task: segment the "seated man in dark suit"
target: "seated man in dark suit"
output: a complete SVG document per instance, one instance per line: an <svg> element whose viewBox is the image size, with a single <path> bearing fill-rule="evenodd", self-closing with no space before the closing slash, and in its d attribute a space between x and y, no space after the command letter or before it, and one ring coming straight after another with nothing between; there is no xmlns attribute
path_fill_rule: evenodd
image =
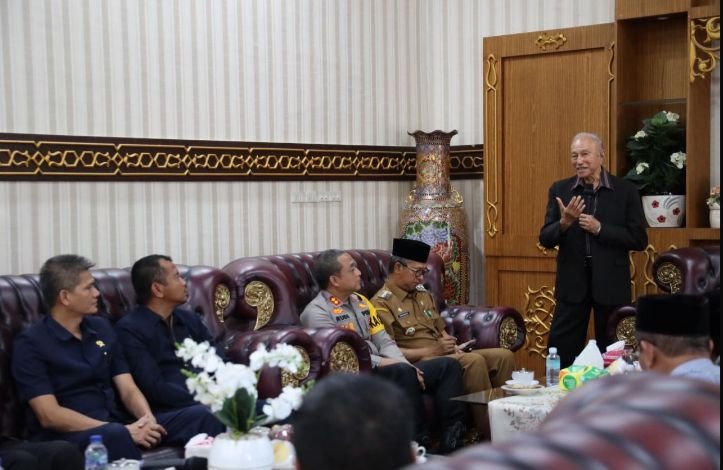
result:
<svg viewBox="0 0 723 470"><path fill-rule="evenodd" d="M213 345L214 341L206 327L196 314L177 308L186 302L188 293L185 279L181 276L177 267L169 257L161 255L149 255L137 261L131 269L132 282L137 295L138 307L116 323L115 328L124 350L133 377L155 412L198 405L186 385L182 369L186 367L182 359L176 356L176 344L189 338L199 343L206 341ZM217 420L217 425L205 432L214 435L223 431L223 425Z"/></svg>
<svg viewBox="0 0 723 470"><path fill-rule="evenodd" d="M201 405L173 411L154 413L130 374L120 343L110 323L97 315L99 294L90 270L93 264L85 258L75 255L60 255L46 261L40 272L40 286L50 313L40 321L18 335L15 341L12 357L12 371L21 401L28 403L32 411L31 432L37 440L66 439L84 450L91 435L100 434L108 450L109 460L122 458L141 459L140 447L148 448L158 445L182 446L194 435L220 428L218 421Z"/></svg>
<svg viewBox="0 0 723 470"><path fill-rule="evenodd" d="M78 447L71 443L64 441L32 442L10 438L5 436L0 436L0 459L2 459L2 469L7 470L84 470L84 458Z"/></svg>

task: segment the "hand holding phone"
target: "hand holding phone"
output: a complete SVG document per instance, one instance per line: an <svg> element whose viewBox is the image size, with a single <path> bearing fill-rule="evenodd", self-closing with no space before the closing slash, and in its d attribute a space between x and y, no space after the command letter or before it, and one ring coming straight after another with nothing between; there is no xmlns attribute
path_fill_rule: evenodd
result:
<svg viewBox="0 0 723 470"><path fill-rule="evenodd" d="M464 352L468 352L472 350L473 348L473 343L475 343L475 339L468 341L457 346L458 350L459 351Z"/></svg>

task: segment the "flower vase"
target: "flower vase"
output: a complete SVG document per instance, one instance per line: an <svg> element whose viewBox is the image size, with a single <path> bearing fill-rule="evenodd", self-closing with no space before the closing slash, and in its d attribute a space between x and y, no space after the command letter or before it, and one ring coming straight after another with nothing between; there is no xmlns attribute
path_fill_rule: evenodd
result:
<svg viewBox="0 0 723 470"><path fill-rule="evenodd" d="M208 460L208 470L273 470L273 448L271 442L267 436L253 433L242 435L238 438L233 438L227 433L222 433L215 438L212 444Z"/></svg>
<svg viewBox="0 0 723 470"><path fill-rule="evenodd" d="M450 186L450 142L452 137L457 134L456 130L446 133L438 130L428 133L419 130L409 134L416 139L416 182L408 197L401 215L401 232L403 238L420 240L430 245L433 251L442 257L445 266L444 287L444 297L450 305L466 304L469 300L469 258L466 219L461 195Z"/></svg>
<svg viewBox="0 0 723 470"><path fill-rule="evenodd" d="M712 228L720 228L720 204L714 204L710 206L709 218L710 226Z"/></svg>
<svg viewBox="0 0 723 470"><path fill-rule="evenodd" d="M685 214L685 201L686 197L681 195L654 195L650 196L643 196L642 201L643 209L648 225L653 228L680 227L683 225Z"/></svg>

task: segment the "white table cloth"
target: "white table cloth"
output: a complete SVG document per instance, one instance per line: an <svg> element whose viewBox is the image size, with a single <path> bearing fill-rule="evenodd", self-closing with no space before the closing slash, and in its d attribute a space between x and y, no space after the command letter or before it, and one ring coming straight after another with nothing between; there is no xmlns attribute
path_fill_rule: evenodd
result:
<svg viewBox="0 0 723 470"><path fill-rule="evenodd" d="M541 391L531 395L516 395L490 401L488 405L491 434L491 441L496 442L511 438L521 432L535 430L566 393L556 387L541 389Z"/></svg>

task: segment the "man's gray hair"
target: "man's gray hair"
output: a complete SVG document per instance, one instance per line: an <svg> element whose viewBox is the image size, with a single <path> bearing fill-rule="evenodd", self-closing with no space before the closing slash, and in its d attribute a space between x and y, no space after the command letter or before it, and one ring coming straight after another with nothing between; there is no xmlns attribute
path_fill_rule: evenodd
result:
<svg viewBox="0 0 723 470"><path fill-rule="evenodd" d="M605 151L604 143L598 134L593 133L589 132L578 132L573 138L571 142L575 142L577 140L582 138L586 138L594 141L597 145L600 153L604 153Z"/></svg>
<svg viewBox="0 0 723 470"><path fill-rule="evenodd" d="M49 259L42 265L39 275L40 288L43 296L46 307L50 311L54 305L61 290L73 290L80 283L80 274L88 270L95 265L93 262L81 256L73 254L57 255Z"/></svg>

